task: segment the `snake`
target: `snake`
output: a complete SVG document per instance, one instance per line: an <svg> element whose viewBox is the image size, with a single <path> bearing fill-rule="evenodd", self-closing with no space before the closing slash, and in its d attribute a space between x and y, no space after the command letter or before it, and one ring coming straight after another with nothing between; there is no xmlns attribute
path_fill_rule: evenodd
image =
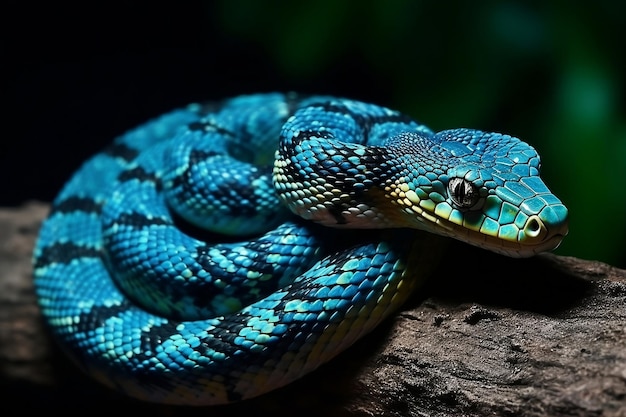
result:
<svg viewBox="0 0 626 417"><path fill-rule="evenodd" d="M86 161L61 189L41 227L33 254L34 284L41 312L52 336L75 365L104 385L136 399L156 403L204 406L233 403L253 398L291 383L338 356L394 313L437 267L433 239L456 239L509 257L527 257L557 248L568 231L568 209L548 188L540 176L540 158L534 147L509 135L459 127L436 132L400 112L381 106L342 97L288 93L258 93L187 105L164 114L118 136L112 143Z"/></svg>

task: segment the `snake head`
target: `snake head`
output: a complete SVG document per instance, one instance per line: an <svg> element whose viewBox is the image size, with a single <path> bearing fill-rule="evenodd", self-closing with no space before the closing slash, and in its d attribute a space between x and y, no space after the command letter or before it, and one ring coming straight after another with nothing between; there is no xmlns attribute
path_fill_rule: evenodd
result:
<svg viewBox="0 0 626 417"><path fill-rule="evenodd" d="M388 141L391 152L399 155L391 166L394 173L387 182L384 195L402 208L404 221L409 226L452 237L476 246L513 257L525 257L557 248L568 231L568 211L564 204L551 192L539 176L540 158L534 148L518 139L507 135L467 129L454 129L441 132L433 136L410 133L402 134Z"/></svg>

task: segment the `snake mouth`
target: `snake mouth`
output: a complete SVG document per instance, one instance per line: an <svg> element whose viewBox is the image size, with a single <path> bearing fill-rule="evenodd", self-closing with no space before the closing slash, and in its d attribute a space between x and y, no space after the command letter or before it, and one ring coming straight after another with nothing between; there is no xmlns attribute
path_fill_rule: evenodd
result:
<svg viewBox="0 0 626 417"><path fill-rule="evenodd" d="M539 242L535 242L531 243L522 241L516 241L506 240L465 229L467 234L460 237L458 233L454 234L445 233L445 235L475 246L503 255L516 258L524 258L531 257L543 252L548 252L556 249L561 243L566 234L553 234Z"/></svg>
<svg viewBox="0 0 626 417"><path fill-rule="evenodd" d="M568 233L568 223L566 218L556 223L547 223L538 215L529 216L524 226L518 232L516 238L507 238L505 234L494 236L479 231L467 230L465 237L460 239L470 244L501 254L512 257L521 258L530 257L540 253L555 250L561 243L564 238ZM460 238L457 235L452 237Z"/></svg>
<svg viewBox="0 0 626 417"><path fill-rule="evenodd" d="M491 228L485 226L486 222L475 223L462 220L458 223L448 218L440 217L433 213L422 214L417 227L435 233L456 239L469 244L497 253L511 257L520 258L530 257L543 252L551 251L557 248L568 233L567 211L551 209L537 215L525 216L525 221L519 225L511 223Z"/></svg>

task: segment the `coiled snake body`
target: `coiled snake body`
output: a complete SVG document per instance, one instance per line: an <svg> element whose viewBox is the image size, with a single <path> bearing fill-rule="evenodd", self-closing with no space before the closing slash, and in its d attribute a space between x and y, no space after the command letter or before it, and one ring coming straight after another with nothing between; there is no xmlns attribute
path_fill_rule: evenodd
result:
<svg viewBox="0 0 626 417"><path fill-rule="evenodd" d="M85 163L56 198L49 218L44 222L34 254L35 285L43 315L62 347L82 369L103 383L139 399L164 403L206 405L234 402L262 394L297 379L347 348L400 306L420 280L420 272L429 268L425 235L415 229L451 237L507 255L521 257L556 248L567 231L567 210L539 178L539 156L530 146L511 136L458 128L435 133L394 110L346 99L275 94L234 97L217 105L192 105L165 115L119 137L108 148Z"/></svg>

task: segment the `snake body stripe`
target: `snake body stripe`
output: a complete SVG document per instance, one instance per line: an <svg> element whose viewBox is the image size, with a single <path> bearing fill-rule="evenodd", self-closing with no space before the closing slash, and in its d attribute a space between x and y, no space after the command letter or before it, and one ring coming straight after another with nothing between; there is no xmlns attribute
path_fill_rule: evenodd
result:
<svg viewBox="0 0 626 417"><path fill-rule="evenodd" d="M510 136L467 129L454 129L436 133L399 112L371 104L341 98L271 93L236 97L218 103L194 104L164 115L118 137L113 144L87 161L63 187L42 227L34 253L35 286L42 313L59 343L77 365L97 380L132 397L153 402L192 405L226 404L254 397L297 380L346 349L399 308L436 265L433 259L443 255L429 233L448 236L510 256L527 256L556 247L567 232L567 210L539 178L539 157L532 147Z"/></svg>

